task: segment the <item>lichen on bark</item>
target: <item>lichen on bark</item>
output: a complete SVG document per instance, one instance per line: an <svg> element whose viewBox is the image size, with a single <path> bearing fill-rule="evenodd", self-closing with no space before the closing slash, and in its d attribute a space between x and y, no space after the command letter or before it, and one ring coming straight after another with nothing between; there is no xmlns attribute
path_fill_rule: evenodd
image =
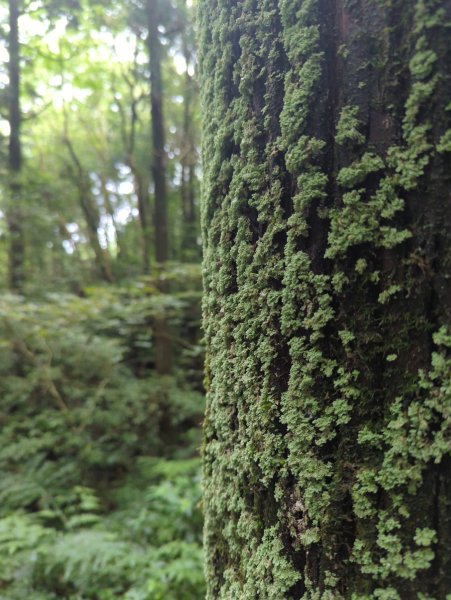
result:
<svg viewBox="0 0 451 600"><path fill-rule="evenodd" d="M450 538L451 282L451 157L449 135L451 124L451 0L385 2L381 0L201 0L199 8L200 62L204 123L203 154L204 322L207 345L206 381L208 392L204 445L206 570L209 600L242 600L443 599L451 592Z"/></svg>

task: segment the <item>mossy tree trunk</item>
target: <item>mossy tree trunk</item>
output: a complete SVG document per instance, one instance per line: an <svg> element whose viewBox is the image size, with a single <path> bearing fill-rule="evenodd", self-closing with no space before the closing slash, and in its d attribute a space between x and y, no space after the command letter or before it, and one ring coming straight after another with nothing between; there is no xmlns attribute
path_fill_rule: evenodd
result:
<svg viewBox="0 0 451 600"><path fill-rule="evenodd" d="M451 0L402 0L394 2L371 0L258 0L250 2L200 0L200 62L202 85L204 145L203 233L205 257L204 325L206 331L208 403L205 424L205 533L209 600L443 599L451 592L451 460L450 456L451 352Z"/></svg>

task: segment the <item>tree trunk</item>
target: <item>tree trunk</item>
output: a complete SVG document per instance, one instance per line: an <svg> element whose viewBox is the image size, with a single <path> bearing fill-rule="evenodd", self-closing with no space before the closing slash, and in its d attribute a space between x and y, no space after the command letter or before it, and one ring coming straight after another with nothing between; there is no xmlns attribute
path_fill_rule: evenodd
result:
<svg viewBox="0 0 451 600"><path fill-rule="evenodd" d="M167 323L168 316L164 310L162 313L154 318L153 325L154 341L155 345L154 349L155 353L155 370L157 374L161 376L168 375L172 372L172 353L171 334Z"/></svg>
<svg viewBox="0 0 451 600"><path fill-rule="evenodd" d="M451 358L451 41L451 0L404 0L392 3L334 0L259 0L251 2L201 0L199 17L203 114L204 196L202 222L205 258L204 322L207 344L208 403L205 424L205 529L208 599L310 600L443 599L451 592L451 449L449 425Z"/></svg>
<svg viewBox="0 0 451 600"><path fill-rule="evenodd" d="M160 6L158 0L148 0L147 5L148 27L148 47L150 66L151 107L152 137L152 168L155 191L154 195L155 247L155 256L157 264L156 274L158 278L158 286L161 293L167 292L164 278L160 277L161 268L169 257L169 247L167 217L166 157L163 109L163 86L161 74L162 50L158 29L160 22ZM155 363L156 372L160 375L166 375L170 373L172 368L172 351L167 320L167 315L163 313L154 319Z"/></svg>
<svg viewBox="0 0 451 600"><path fill-rule="evenodd" d="M20 13L19 8L19 0L9 0L9 34L8 38L9 58L9 123L10 127L9 148L10 205L7 216L10 240L9 251L9 277L11 290L21 292L24 280L24 245L21 208L20 209L21 193L21 183L20 178L22 166L22 158L20 132L21 121L20 100L20 50L18 22Z"/></svg>
<svg viewBox="0 0 451 600"><path fill-rule="evenodd" d="M182 36L182 49L186 65L184 88L182 152L181 163L182 170L181 185L182 214L183 218L182 231L182 259L195 260L199 258L199 249L197 244L198 224L195 197L195 173L196 153L194 135L193 109L195 91L193 78L188 69L192 64L192 52L189 45L188 30L189 23L187 19Z"/></svg>
<svg viewBox="0 0 451 600"><path fill-rule="evenodd" d="M154 207L155 225L155 244L156 262L161 264L167 261L169 257L169 249L167 215L166 161L165 138L163 111L163 86L161 74L162 50L158 28L160 21L158 0L148 0L147 5L148 29L148 46L150 69L151 106L152 138L152 170L155 189L155 203Z"/></svg>
<svg viewBox="0 0 451 600"><path fill-rule="evenodd" d="M145 274L150 274L150 262L152 246L151 223L149 212L149 200L148 191L145 186L142 177L135 166L133 160L130 155L128 163L132 172L134 189L137 197L139 217L141 227L142 235L143 270Z"/></svg>
<svg viewBox="0 0 451 600"><path fill-rule="evenodd" d="M136 135L136 130L138 123L138 105L142 96L135 96L136 79L123 74L123 79L129 90L130 96L130 100L129 111L126 110L125 105L121 102L119 93L115 92L115 101L119 110L121 122L121 135L125 152L125 162L129 167L132 174L134 190L137 198L139 218L141 229L141 238L143 262L143 270L144 274L150 274L150 263L153 246L149 197L148 186L144 183L143 178L136 165L134 155ZM135 52L134 72L138 71L137 60L137 53ZM114 78L113 80L113 90L114 88Z"/></svg>
<svg viewBox="0 0 451 600"><path fill-rule="evenodd" d="M87 228L88 237L95 256L98 273L104 281L109 283L113 283L113 277L111 269L110 258L108 252L102 248L99 240L98 231L100 219L98 210L90 188L89 182L85 180L78 180L78 192L80 204L84 215Z"/></svg>
<svg viewBox="0 0 451 600"><path fill-rule="evenodd" d="M98 231L100 220L99 211L92 193L89 177L84 170L81 162L67 134L67 123L65 123L65 131L63 139L71 158L73 165L72 172L74 184L77 188L80 206L85 219L88 238L95 257L95 262L99 274L104 281L108 283L113 282L109 253L102 248L99 240Z"/></svg>
<svg viewBox="0 0 451 600"><path fill-rule="evenodd" d="M106 176L103 172L100 176L101 192L105 209L111 220L114 231L114 242L117 248L117 256L121 258L123 261L127 261L127 252L122 240L122 235L120 230L116 221L115 211L109 190L108 189Z"/></svg>

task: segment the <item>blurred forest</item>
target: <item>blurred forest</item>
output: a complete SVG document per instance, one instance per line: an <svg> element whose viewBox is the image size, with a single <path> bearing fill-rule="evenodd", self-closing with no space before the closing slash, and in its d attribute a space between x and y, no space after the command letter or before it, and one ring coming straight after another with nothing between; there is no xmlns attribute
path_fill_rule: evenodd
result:
<svg viewBox="0 0 451 600"><path fill-rule="evenodd" d="M56 598L83 600L196 600L205 597L202 567L199 448L203 408L200 247L198 216L199 168L199 117L193 23L195 7L190 0L47 0L9 0L0 6L0 217L0 600L50 600Z"/></svg>

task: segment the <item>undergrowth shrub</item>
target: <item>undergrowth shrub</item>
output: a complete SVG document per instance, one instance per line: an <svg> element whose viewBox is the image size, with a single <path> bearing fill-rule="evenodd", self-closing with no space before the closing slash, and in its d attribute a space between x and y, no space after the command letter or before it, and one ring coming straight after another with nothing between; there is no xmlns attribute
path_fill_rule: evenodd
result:
<svg viewBox="0 0 451 600"><path fill-rule="evenodd" d="M125 288L94 288L85 290L85 297L54 294L38 302L12 296L0 297L0 600L51 600L58 597L74 600L105 600L123 598L130 600L200 600L204 595L201 542L200 471L197 451L203 407L201 377L202 347L199 341L199 294L184 290L176 273L162 295L150 280ZM162 377L155 374L153 318L157 314L166 318L174 355L174 374Z"/></svg>

